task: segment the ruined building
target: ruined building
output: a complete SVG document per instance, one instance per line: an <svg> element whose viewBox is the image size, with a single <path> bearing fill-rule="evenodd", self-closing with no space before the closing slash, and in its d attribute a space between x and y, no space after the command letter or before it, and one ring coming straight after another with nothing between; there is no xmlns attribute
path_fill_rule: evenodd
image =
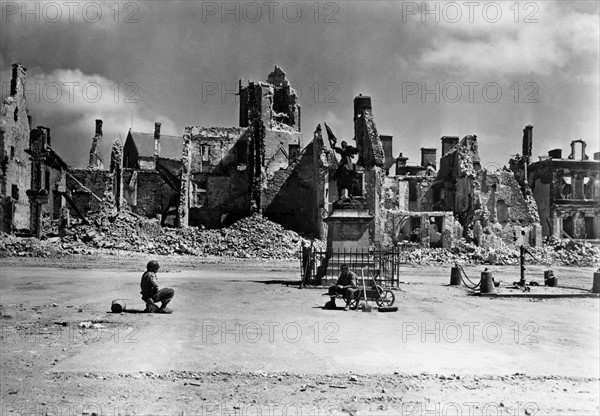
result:
<svg viewBox="0 0 600 416"><path fill-rule="evenodd" d="M26 108L25 86L26 78L26 68L19 64L12 64L12 76L10 88L10 95L3 101L0 114L0 231L11 232L15 229L25 229L30 227L30 211L29 202L26 192L30 187L31 181L31 161L25 150L29 147L30 123Z"/></svg>
<svg viewBox="0 0 600 416"><path fill-rule="evenodd" d="M161 123L156 121L154 133L145 133L129 130L123 148L123 167L126 169L151 170L155 169L160 160L163 164L171 162L180 164L182 157L183 141L182 137L161 134Z"/></svg>
<svg viewBox="0 0 600 416"><path fill-rule="evenodd" d="M160 217L163 225L196 226L211 228L223 227L255 211L293 230L321 236L323 232L322 218L326 216L327 166L320 129L315 132L314 139L304 146L300 127L301 113L298 97L281 69L276 66L265 82L239 83L240 110L238 127L186 127L182 137L161 135L161 124L156 122L154 134L129 131L122 150L122 167L117 173L114 157L111 157L111 171L105 171L99 163L84 169L73 170L68 183L79 210L84 213L99 209L104 194L115 193L115 200L123 203L135 213L149 217ZM97 120L90 161L97 161L101 159L97 149L102 133L102 122Z"/></svg>
<svg viewBox="0 0 600 416"><path fill-rule="evenodd" d="M252 212L256 212L295 231L322 235L322 211L325 207L326 169L327 160L322 157L323 145L320 129L316 130L314 140L303 147L300 124L301 112L297 96L280 68L276 66L265 82L249 82L246 86L240 81L239 91L240 101L239 127L186 127L183 138L183 156L178 220L180 225L204 226L211 228L225 226Z"/></svg>
<svg viewBox="0 0 600 416"><path fill-rule="evenodd" d="M317 126L311 140L305 144L301 131L301 110L297 96L282 70L276 66L264 82L239 83L240 110L238 127L186 127L182 137L161 135L161 124L157 122L153 133L128 132L124 146L117 138L113 144L108 170L102 154L102 120L96 120L88 167L84 169L70 169L51 148L50 128L39 126L32 130L25 103L26 68L15 63L11 83L11 95L4 100L0 116L0 149L1 166L0 223L2 231L27 229L39 236L41 219L45 214L52 218L68 217L67 203L72 213L84 218L89 212L99 210L108 202L120 209L125 206L142 216L161 217L162 224L215 228L225 226L255 211L293 230L324 238L327 232L324 220L329 217L338 198L337 182L332 179L339 163L331 150L325 147L321 127ZM600 194L599 159L590 160L585 153L585 141L572 141L570 157L563 159L559 148L537 162L530 164L533 126L526 126L523 132L523 154L510 159L510 169L491 171L481 167L476 136L445 136L441 138L441 158L437 160L437 148L422 147L420 165L409 164L406 157L392 158L392 136L378 134L370 96L359 95L354 99L353 124L357 158L350 191L355 201L369 213L369 242L387 247L410 240L425 247L452 247L461 237L482 246L501 244L539 244L542 234L579 239L598 239L600 222L597 202Z"/></svg>
<svg viewBox="0 0 600 416"><path fill-rule="evenodd" d="M0 156L2 163L0 205L0 231L11 232L17 230L28 231L39 237L41 236L41 222L44 215L57 219L60 215L64 215L65 201L67 165L51 146L50 129L41 125L31 130L32 119L26 108L25 90L26 70L21 64L13 64L10 95L4 101L0 115Z"/></svg>
<svg viewBox="0 0 600 416"><path fill-rule="evenodd" d="M357 169L357 178L358 186L354 187L353 195L362 201L363 206L374 219L369 231L369 237L371 241L380 241L378 237L382 234L385 220L382 214L380 202L382 198L383 182L388 173L388 163L392 157L391 146L391 140L382 141L376 127L372 106L371 97L360 95L354 98L354 113L353 117L354 127L354 139L358 150ZM330 181L330 188L336 188L335 182ZM388 157L384 149L384 142L388 148ZM330 195L337 195L337 190Z"/></svg>
<svg viewBox="0 0 600 416"><path fill-rule="evenodd" d="M41 222L44 215L48 215L51 219L58 219L61 215L65 217L66 201L70 199L66 192L66 182L68 167L61 157L51 148L50 128L39 126L31 131L29 148L25 150L30 156L32 163L31 187L27 191L30 204L31 215L30 230L35 233L37 237L41 237Z"/></svg>
<svg viewBox="0 0 600 416"><path fill-rule="evenodd" d="M481 246L493 246L500 243L509 244L522 243L535 245L541 243L541 229L535 200L526 194L531 190L523 191L511 170L503 169L494 171L482 168L478 150L477 136L471 135L465 137L451 148L451 144L446 143L445 152L440 161L440 166L435 179L423 197L423 204L434 209L452 212L463 228L463 236Z"/></svg>
<svg viewBox="0 0 600 416"><path fill-rule="evenodd" d="M359 96L354 100L355 116L355 138L360 152L357 164L361 186L356 194L374 219L370 235L371 242L387 246L407 241L416 242L425 247L452 247L459 239L464 238L482 246L493 246L499 244L539 244L541 240L541 228L536 203L528 187L522 188L512 172L507 169L492 171L482 168L476 136L467 136L460 140L455 136L442 136L442 155L438 168L436 148L421 148L421 165L407 165L407 158L401 156L396 159L396 175L390 175L386 168L386 154L392 150L384 151L381 139L375 127L370 97Z"/></svg>
<svg viewBox="0 0 600 416"><path fill-rule="evenodd" d="M103 121L99 119L95 121L95 128L91 146L89 163L87 168L79 169L70 169L67 178L67 188L71 199L76 208L71 207L71 213L74 215L84 216L91 212L99 210L106 195L111 194L110 198L114 198L113 191L113 184L114 178L110 171L105 169L103 156L101 146L103 135Z"/></svg>
<svg viewBox="0 0 600 416"><path fill-rule="evenodd" d="M586 142L582 140L573 140L571 144L571 151L567 158L563 158L562 149L555 149L548 152L548 156L540 157L538 161L531 164L527 167L527 177L538 206L543 235L559 238L600 240L600 208L598 202L600 198L600 154L596 153L591 161L586 154Z"/></svg>
<svg viewBox="0 0 600 416"><path fill-rule="evenodd" d="M161 216L163 224L175 225L181 182L180 178L182 166L183 138L161 134L161 123L156 121L154 133L146 133L129 130L123 149L123 189L125 202L133 212L149 217Z"/></svg>

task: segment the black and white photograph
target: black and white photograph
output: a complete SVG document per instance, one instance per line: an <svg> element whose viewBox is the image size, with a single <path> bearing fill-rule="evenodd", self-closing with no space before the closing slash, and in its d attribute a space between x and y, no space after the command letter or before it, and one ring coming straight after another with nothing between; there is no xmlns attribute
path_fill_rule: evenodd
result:
<svg viewBox="0 0 600 416"><path fill-rule="evenodd" d="M0 416L595 416L600 414L600 3L596 0L498 0L494 1L312 0L0 0Z"/></svg>

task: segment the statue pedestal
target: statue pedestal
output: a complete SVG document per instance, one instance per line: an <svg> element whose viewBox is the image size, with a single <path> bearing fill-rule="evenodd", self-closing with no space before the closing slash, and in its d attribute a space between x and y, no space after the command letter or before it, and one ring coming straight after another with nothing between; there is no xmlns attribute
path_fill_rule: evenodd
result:
<svg viewBox="0 0 600 416"><path fill-rule="evenodd" d="M369 215L367 210L363 209L335 209L325 221L328 225L327 244L327 248L329 252L350 251L354 252L363 250L368 253L369 247L369 227L375 217Z"/></svg>
<svg viewBox="0 0 600 416"><path fill-rule="evenodd" d="M324 271L334 283L340 272L341 264L346 264L361 277L360 268L373 268L373 262L370 258L369 251L369 228L374 219L362 206L357 200L339 201L335 203L333 213L324 221L328 224L327 245L327 254ZM361 208L351 206L357 203Z"/></svg>

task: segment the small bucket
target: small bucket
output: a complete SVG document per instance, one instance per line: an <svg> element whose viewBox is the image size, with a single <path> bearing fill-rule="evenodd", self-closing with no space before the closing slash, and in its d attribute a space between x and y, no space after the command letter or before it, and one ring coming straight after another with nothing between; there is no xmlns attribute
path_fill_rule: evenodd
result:
<svg viewBox="0 0 600 416"><path fill-rule="evenodd" d="M118 300L113 300L111 306L111 311L114 313L120 313L126 310L126 305L125 301L121 299L116 299Z"/></svg>

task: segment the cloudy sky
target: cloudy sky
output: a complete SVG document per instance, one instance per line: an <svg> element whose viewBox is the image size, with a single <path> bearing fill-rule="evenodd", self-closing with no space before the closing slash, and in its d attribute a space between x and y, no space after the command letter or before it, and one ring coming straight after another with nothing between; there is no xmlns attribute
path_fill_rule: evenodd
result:
<svg viewBox="0 0 600 416"><path fill-rule="evenodd" d="M0 32L0 70L3 98L7 96L11 63L20 62L28 68L28 106L36 124L51 127L54 148L73 166L85 166L94 131L94 119L103 119L106 155L114 138L125 138L133 119L133 130L152 132L154 121L162 121L164 134L180 135L186 125L237 126L239 109L235 94L239 78L263 82L276 65L282 67L301 96L304 145L310 140L317 123L327 122L339 138L353 139L352 100L357 94L371 95L378 133L394 135L394 156L401 152L419 163L420 147L439 147L442 135L478 135L483 164L504 165L512 154L520 152L523 126L534 124L534 155L543 155L557 146L567 150L571 140L582 138L588 142L588 156L599 150L599 2L593 1L401 2L367 1L293 2L271 1L244 2L158 1L87 1L2 2L2 22Z"/></svg>

